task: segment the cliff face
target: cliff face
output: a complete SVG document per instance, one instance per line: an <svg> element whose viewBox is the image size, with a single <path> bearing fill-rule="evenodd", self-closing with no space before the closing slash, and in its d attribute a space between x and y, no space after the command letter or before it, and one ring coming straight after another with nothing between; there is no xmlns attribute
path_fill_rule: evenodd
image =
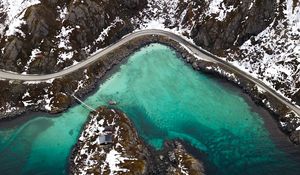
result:
<svg viewBox="0 0 300 175"><path fill-rule="evenodd" d="M216 50L223 50L237 46L241 45L252 36L256 35L266 28L273 20L275 16L275 10L276 2L272 0L256 0L258 1L246 0L239 1L233 0L225 0L218 6L214 7L210 4L211 5L207 8L214 12L214 8L220 8L219 12L212 14L205 14L200 21L196 21L191 31L191 36L196 44L216 53Z"/></svg>
<svg viewBox="0 0 300 175"><path fill-rule="evenodd" d="M193 40L198 45L214 53L218 54L224 50L241 45L252 36L255 36L263 30L274 20L276 11L277 2L272 0L244 0L240 1L234 0L191 1L177 0L171 2L166 0L156 1L158 0L148 0L148 7L141 12L138 19L136 19L137 24L143 27L145 27L149 21L157 21L156 24L161 24L165 28L178 32Z"/></svg>

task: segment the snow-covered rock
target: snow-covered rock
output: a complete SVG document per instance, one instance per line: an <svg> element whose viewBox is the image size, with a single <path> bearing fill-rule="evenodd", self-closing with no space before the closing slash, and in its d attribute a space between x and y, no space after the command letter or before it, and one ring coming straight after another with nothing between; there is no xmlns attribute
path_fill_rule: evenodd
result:
<svg viewBox="0 0 300 175"><path fill-rule="evenodd" d="M131 123L125 115L112 109L108 109L103 107L92 113L91 112L90 118L81 135L73 153L73 158L71 164L71 174L118 174L134 172L140 174L146 171L146 157L147 151L138 136ZM98 138L105 134L107 126L112 130L112 142L107 145L99 143Z"/></svg>
<svg viewBox="0 0 300 175"><path fill-rule="evenodd" d="M281 14L278 12L276 18L271 25L258 35L248 40L241 46L237 52L229 53L227 57L231 62L245 71L260 79L283 95L291 100L297 101L298 105L300 102L300 31L300 4L294 4L295 1L288 0L282 5L284 9Z"/></svg>
<svg viewBox="0 0 300 175"><path fill-rule="evenodd" d="M179 142L166 142L163 150L158 151L146 146L140 139L137 134L134 127L125 115L117 110L100 107L96 112L92 112L89 120L84 128L72 153L70 164L70 170L71 174L108 174L112 175L117 174L164 174L168 175L179 174L185 174L204 175L204 170L203 166L199 161L189 154L186 151ZM108 145L98 143L97 138L98 138L107 132L107 127L113 130L113 136L112 143L106 144Z"/></svg>

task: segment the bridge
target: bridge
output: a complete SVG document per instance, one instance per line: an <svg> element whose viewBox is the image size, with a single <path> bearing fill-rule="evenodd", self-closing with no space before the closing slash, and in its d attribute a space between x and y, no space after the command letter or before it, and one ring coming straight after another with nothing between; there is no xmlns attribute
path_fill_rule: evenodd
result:
<svg viewBox="0 0 300 175"><path fill-rule="evenodd" d="M91 111L97 112L94 108L85 103L76 96L75 96L74 92L73 94L70 95L75 99L82 105L86 108Z"/></svg>
<svg viewBox="0 0 300 175"><path fill-rule="evenodd" d="M219 64L225 68L244 78L257 85L261 89L267 92L289 108L292 111L297 115L300 116L300 108L294 104L288 99L273 88L267 85L261 80L254 77L248 73L241 70L230 63L214 55L190 42L184 38L171 32L166 31L162 30L152 29L144 30L131 33L125 36L117 42L92 55L84 61L55 73L42 75L32 74L25 75L12 72L4 71L6 70L0 70L0 78L10 80L33 81L46 81L52 79L61 77L69 74L82 68L85 68L92 64L101 59L104 54L111 53L124 44L138 37L151 36L155 35L160 36L168 37L170 39L179 43L197 58L214 63ZM95 110L89 106L85 104L86 107ZM80 99L73 97L79 101Z"/></svg>

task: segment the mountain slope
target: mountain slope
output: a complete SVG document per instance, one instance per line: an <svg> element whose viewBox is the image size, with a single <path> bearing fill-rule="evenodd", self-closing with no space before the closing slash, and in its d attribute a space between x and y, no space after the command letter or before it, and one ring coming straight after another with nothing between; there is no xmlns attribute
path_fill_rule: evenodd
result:
<svg viewBox="0 0 300 175"><path fill-rule="evenodd" d="M21 6L16 14L11 12L16 10L11 8L11 4L2 3L3 15L2 13L3 23L0 46L1 52L0 68L11 71L22 73L49 73L57 71L74 64L86 58L92 52L111 43L133 29L128 21L138 10L144 6L145 0L136 0L122 1L118 0L110 1L93 1L89 0L85 1L66 1L50 0L41 2L37 1L23 1L15 6ZM15 17L10 17L12 13ZM15 19L10 22L10 19Z"/></svg>
<svg viewBox="0 0 300 175"><path fill-rule="evenodd" d="M300 13L299 0L244 0L240 1L234 0L214 0L198 1L176 0L172 1L166 0L129 0L125 1L119 0L106 1L102 0L89 0L85 1L71 0L67 1L55 0L40 1L36 0L12 1L2 0L0 6L2 11L0 15L1 24L0 61L0 68L6 70L25 74L30 73L35 73L39 74L56 72L78 63L92 53L112 43L129 32L146 28L158 28L172 31L183 36L193 42L239 67L253 76L260 79L286 97L299 105L300 101L299 58L299 47L300 27L299 23Z"/></svg>

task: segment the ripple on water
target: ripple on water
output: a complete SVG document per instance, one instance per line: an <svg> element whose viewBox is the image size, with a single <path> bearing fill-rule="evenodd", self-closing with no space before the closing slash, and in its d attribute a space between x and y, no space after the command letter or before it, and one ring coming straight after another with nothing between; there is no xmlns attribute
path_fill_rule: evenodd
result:
<svg viewBox="0 0 300 175"><path fill-rule="evenodd" d="M284 149L278 149L274 143L269 132L266 128L263 118L250 106L235 88L225 87L216 80L206 75L193 71L190 67L185 65L182 60L178 59L174 51L167 47L159 44L153 44L142 49L131 56L127 63L121 66L119 70L106 80L94 94L84 101L94 107L106 104L110 99L118 102L117 107L124 111L134 123L140 135L150 144L160 150L164 140L180 138L193 145L190 150L198 150L205 159L207 167L214 167L214 174L224 174L228 175L239 174L297 174L300 170L300 163L281 150L290 149L286 140L280 136L280 141L286 143ZM24 123L19 123L15 128L0 128L0 172L7 174L66 174L67 159L72 147L75 143L88 114L87 110L80 106L75 106L59 116L54 118L48 118L40 115ZM271 127L276 128L275 122L270 120Z"/></svg>

